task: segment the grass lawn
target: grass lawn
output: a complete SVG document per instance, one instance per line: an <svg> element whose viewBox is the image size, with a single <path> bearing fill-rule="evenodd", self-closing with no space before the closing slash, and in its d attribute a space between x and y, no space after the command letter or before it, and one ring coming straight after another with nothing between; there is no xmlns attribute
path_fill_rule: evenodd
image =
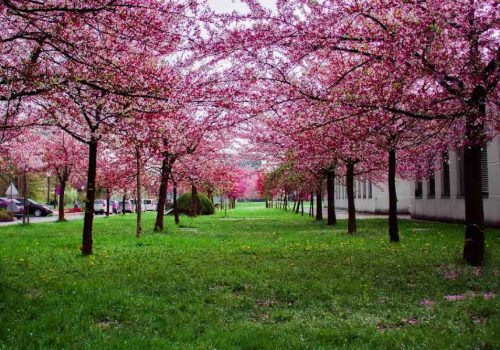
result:
<svg viewBox="0 0 500 350"><path fill-rule="evenodd" d="M94 226L94 256L82 257L79 252L82 222L52 223L23 226L0 227L0 349L33 348L118 349L122 348L217 349L237 348L246 349L417 348L428 349L461 348L500 349L500 230L487 230L487 265L481 270L465 266L460 259L463 242L463 225L401 221L401 244L388 244L385 220L360 220L358 235L348 237L344 220L333 228L309 218L274 209L265 209L262 204L241 204L225 218L221 212L211 217L181 218L181 226L176 228L171 217L166 218L168 229L166 234L153 234L149 229L140 241L134 237L135 215L119 216L96 220ZM154 213L147 213L144 219L146 228L153 228Z"/></svg>

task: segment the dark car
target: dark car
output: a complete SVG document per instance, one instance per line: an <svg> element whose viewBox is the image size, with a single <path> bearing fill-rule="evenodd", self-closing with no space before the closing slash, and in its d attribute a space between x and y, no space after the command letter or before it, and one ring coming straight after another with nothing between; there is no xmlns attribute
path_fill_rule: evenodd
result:
<svg viewBox="0 0 500 350"><path fill-rule="evenodd" d="M19 201L25 206L29 204L29 215L33 215L36 217L45 216L49 215L53 213L52 209L49 206L43 205L31 199L26 200L22 198L19 198Z"/></svg>
<svg viewBox="0 0 500 350"><path fill-rule="evenodd" d="M13 212L15 217L19 219L23 216L24 208L21 202L15 199L11 199L2 197L1 199L0 197L0 208L6 210L11 211Z"/></svg>

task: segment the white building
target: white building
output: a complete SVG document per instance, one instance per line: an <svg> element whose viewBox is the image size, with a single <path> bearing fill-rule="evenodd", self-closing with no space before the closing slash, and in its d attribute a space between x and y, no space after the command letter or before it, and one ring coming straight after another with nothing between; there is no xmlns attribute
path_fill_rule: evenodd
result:
<svg viewBox="0 0 500 350"><path fill-rule="evenodd" d="M452 221L463 221L465 217L463 170L463 160L454 152L449 152L443 156L446 160L432 179L421 182L398 181L396 185L398 200L398 212L403 213L409 213L412 217L422 219ZM484 206L485 221L487 225L500 226L500 136L496 136L483 150L482 167ZM387 185L373 185L369 181L355 180L355 186L356 210L361 212L382 213L388 213L388 198ZM336 208L347 209L347 199L345 186L336 185Z"/></svg>

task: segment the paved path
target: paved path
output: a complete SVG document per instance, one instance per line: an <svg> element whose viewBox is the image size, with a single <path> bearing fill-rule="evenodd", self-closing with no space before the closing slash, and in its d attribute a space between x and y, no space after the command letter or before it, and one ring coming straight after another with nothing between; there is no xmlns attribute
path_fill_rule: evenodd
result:
<svg viewBox="0 0 500 350"><path fill-rule="evenodd" d="M362 219L383 218L388 218L388 214L379 214L365 213L361 213L357 212L356 215L356 219ZM347 210L341 209L336 209L336 215L337 219L346 219L348 218L348 214ZM411 219L410 215L406 214L399 214L397 219ZM327 208L323 208L323 218L326 219L328 214L327 213ZM304 205L304 210L305 214L309 212L309 207L305 206Z"/></svg>
<svg viewBox="0 0 500 350"><path fill-rule="evenodd" d="M30 224L53 222L57 221L58 218L57 214L56 215L44 217L30 217ZM84 217L83 213L67 213L65 216L67 221L80 220ZM22 224L22 219L17 219L17 220L10 222L0 222L0 227L3 226L9 226L11 225ZM99 215L94 216L99 218Z"/></svg>

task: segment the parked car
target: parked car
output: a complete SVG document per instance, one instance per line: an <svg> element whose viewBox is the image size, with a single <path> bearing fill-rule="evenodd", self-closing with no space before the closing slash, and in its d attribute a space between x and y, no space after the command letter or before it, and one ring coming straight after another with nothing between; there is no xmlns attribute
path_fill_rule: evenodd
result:
<svg viewBox="0 0 500 350"><path fill-rule="evenodd" d="M145 206L145 211L156 211L157 207L157 203L155 200L149 199L144 199L143 204L144 208Z"/></svg>
<svg viewBox="0 0 500 350"><path fill-rule="evenodd" d="M129 200L126 200L125 203L125 213L133 213L135 208L134 207L133 203ZM123 201L119 201L119 205L118 210L119 213L123 213Z"/></svg>
<svg viewBox="0 0 500 350"><path fill-rule="evenodd" d="M94 213L97 214L102 214L106 213L107 209L107 201L103 199L96 199L94 202ZM110 212L111 214L112 210L110 207ZM110 204L111 206L111 203Z"/></svg>
<svg viewBox="0 0 500 350"><path fill-rule="evenodd" d="M29 215L33 215L36 217L46 216L52 214L53 212L51 207L39 203L34 200L30 199L19 198L19 200L24 206L28 205L29 211Z"/></svg>
<svg viewBox="0 0 500 350"><path fill-rule="evenodd" d="M24 212L24 208L21 202L15 199L11 199L2 197L1 199L0 197L0 208L6 210L11 211L13 212L15 217L19 219L20 218L22 217Z"/></svg>
<svg viewBox="0 0 500 350"><path fill-rule="evenodd" d="M151 199L142 199L141 202L141 209L143 212L150 211L156 211L157 203ZM135 209L137 206L136 200L134 199L130 200L130 201L134 206Z"/></svg>

